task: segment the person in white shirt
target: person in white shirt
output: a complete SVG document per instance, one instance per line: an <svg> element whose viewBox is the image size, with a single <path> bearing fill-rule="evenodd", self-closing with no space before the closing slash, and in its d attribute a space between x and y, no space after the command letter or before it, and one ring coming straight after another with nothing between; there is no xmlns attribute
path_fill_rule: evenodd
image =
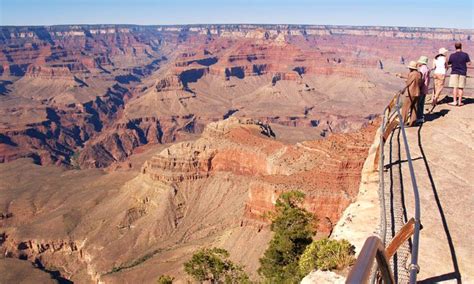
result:
<svg viewBox="0 0 474 284"><path fill-rule="evenodd" d="M435 57L433 63L433 67L434 73L433 71L434 85L434 92L432 98L432 103L433 109L437 105L441 93L444 87L445 78L446 76L446 72L448 68L447 60L447 56L448 50L445 48L440 48L438 53Z"/></svg>

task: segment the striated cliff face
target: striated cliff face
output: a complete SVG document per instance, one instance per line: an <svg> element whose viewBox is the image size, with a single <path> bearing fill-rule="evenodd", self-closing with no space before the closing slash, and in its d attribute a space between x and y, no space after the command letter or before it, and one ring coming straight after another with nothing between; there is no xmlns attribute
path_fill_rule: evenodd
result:
<svg viewBox="0 0 474 284"><path fill-rule="evenodd" d="M298 140L313 139L335 132L344 132L356 130L367 121L371 114L379 113L388 96L398 88L399 82L389 74L403 70L403 62L422 54L431 55L442 45L449 48L453 39L472 42L472 30L412 28L273 25L131 26L125 25L73 25L44 27L0 27L0 159L2 163L25 157L31 158L38 164L55 164L67 167L105 167L127 160L135 149L146 144L180 141L202 131L205 124L231 116L254 118L291 128L304 128L307 135ZM466 44L468 53L472 45Z"/></svg>
<svg viewBox="0 0 474 284"><path fill-rule="evenodd" d="M306 208L317 215L320 221L318 231L324 234L329 233L346 206L350 204L357 192L360 176L360 171L370 145L375 126L369 126L357 134L334 135L324 140L287 145L272 138L272 131L269 125L249 119L228 118L227 120L209 124L199 139L194 142L182 142L168 148L145 163L142 169L142 174L149 175L151 179L175 186L180 183L209 178L222 173L231 174L231 178L252 177L248 185L248 199L246 203L244 217L254 220L262 220L262 214L272 209L274 202L283 191L294 189L301 190L307 193Z"/></svg>
<svg viewBox="0 0 474 284"><path fill-rule="evenodd" d="M263 214L272 209L277 196L286 190L300 190L306 193L305 207L319 217L318 231L321 236L329 234L343 211L354 199L360 179L360 171L375 131L374 122L369 122L359 132L329 135L326 139L290 144L278 140L279 133L267 124L254 119L231 117L225 120L208 124L196 140L176 143L162 150L146 160L141 168L118 169L108 173L95 169L76 171L67 171L57 167L35 166L19 160L6 165L0 165L0 191L5 195L0 201L1 214L0 253L8 257L25 259L47 268L56 268L64 278L83 283L102 281L107 282L123 281L140 282L153 281L162 274L172 274L183 281L182 263L199 247L214 245L228 249L235 261L244 264L248 272L255 276L259 258L265 249L271 234Z"/></svg>

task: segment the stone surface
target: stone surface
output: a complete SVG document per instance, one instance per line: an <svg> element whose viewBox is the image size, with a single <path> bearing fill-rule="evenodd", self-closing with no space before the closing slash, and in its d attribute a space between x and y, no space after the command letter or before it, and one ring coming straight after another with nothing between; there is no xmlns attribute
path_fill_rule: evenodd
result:
<svg viewBox="0 0 474 284"><path fill-rule="evenodd" d="M329 284L341 284L345 283L345 278L333 272L329 271L322 271L318 270L312 272L302 279L301 284L310 284L314 283Z"/></svg>
<svg viewBox="0 0 474 284"><path fill-rule="evenodd" d="M474 270L472 264L474 248L471 233L474 229L472 222L473 215L474 197L472 193L474 182L470 167L474 162L474 139L472 121L474 104L472 91L468 90L465 107L452 107L445 104L438 106L433 114L426 115L427 122L421 127L406 129L420 196L421 208L421 222L423 226L420 236L419 258L420 272L417 279L435 282L446 280L456 283L456 278L464 283L474 282ZM402 163L402 172L406 213L409 219L414 213L414 198L410 181L407 163ZM402 147L401 154L401 159L405 161L406 155Z"/></svg>

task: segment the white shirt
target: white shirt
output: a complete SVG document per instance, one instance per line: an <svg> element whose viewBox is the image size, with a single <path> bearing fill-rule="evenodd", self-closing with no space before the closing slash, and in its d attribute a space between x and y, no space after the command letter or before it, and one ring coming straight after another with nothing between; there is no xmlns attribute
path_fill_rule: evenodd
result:
<svg viewBox="0 0 474 284"><path fill-rule="evenodd" d="M439 55L434 61L434 68L435 66L434 74L438 74L445 75L446 73L446 57L443 55Z"/></svg>

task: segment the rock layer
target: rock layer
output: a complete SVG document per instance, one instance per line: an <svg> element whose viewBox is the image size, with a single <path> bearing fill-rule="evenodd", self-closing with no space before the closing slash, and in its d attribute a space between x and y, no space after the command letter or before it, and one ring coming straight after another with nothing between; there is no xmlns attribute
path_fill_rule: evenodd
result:
<svg viewBox="0 0 474 284"><path fill-rule="evenodd" d="M308 128L312 138L330 133L355 130L367 121L366 117L379 112L386 100L400 84L386 72L400 72L405 61L423 54L432 54L441 45L450 46L453 39L472 42L472 30L414 28L269 25L128 26L124 25L44 26L42 27L0 27L0 161L5 162L28 156L40 164L56 164L68 167L104 167L126 160L136 148L146 144L178 141L200 132L207 123L231 116L248 117L286 126ZM466 49L469 53L472 45L466 44Z"/></svg>
<svg viewBox="0 0 474 284"><path fill-rule="evenodd" d="M142 173L148 175L154 180L174 185L187 181L207 178L220 173L227 173L238 178L242 176L252 177L252 181L248 184L248 199L246 203L245 216L254 220L261 220L264 213L271 210L280 193L290 190L300 190L307 193L305 205L307 209L316 214L320 221L319 231L324 234L329 233L347 205L351 203L357 192L360 173L375 127L371 125L358 134L333 135L325 140L301 143L296 145L286 145L272 138L271 126L249 119L230 118L224 121L209 124L204 131L201 138L194 142L185 142L176 144L157 155L143 166Z"/></svg>
<svg viewBox="0 0 474 284"><path fill-rule="evenodd" d="M194 250L204 245L212 245L227 248L235 261L245 265L248 272L255 277L258 261L271 236L264 214L272 210L278 195L289 190L299 190L307 193L304 206L318 217L318 231L320 235L328 235L346 207L356 195L362 166L376 127L372 121L359 132L329 135L326 139L290 144L278 141L279 133L266 124L253 119L232 117L225 120L211 123L204 129L200 138L194 141L175 143L147 160L135 175L133 169L123 170L119 169L106 174L97 170L66 171L53 167L26 166L18 171L2 170L0 177L6 182L0 186L0 192L6 197L2 199L2 243L0 247L2 255L23 259L58 269L62 277L78 282L114 282L123 279L130 281L149 282L164 273L183 278L182 264ZM16 193L9 189L13 186L21 189ZM14 186L9 179L21 181ZM29 179L34 178L34 191ZM19 179L14 174L26 174ZM10 164L22 165L18 160ZM33 207L25 206L30 203L37 204Z"/></svg>

